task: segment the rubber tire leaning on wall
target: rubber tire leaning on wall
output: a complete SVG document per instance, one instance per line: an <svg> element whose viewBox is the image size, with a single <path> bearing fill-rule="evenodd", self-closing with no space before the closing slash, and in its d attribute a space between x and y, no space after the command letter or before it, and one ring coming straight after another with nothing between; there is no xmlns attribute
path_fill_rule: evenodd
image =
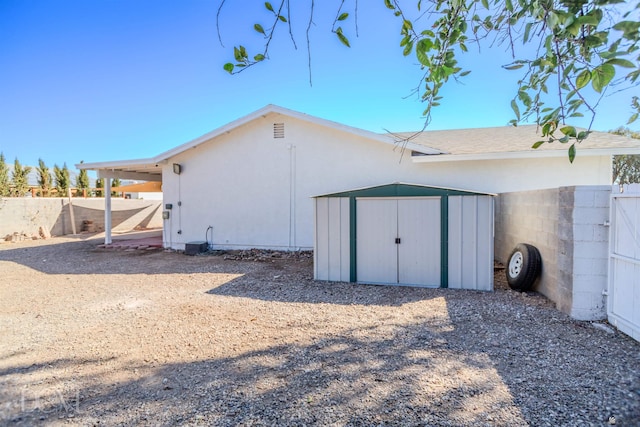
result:
<svg viewBox="0 0 640 427"><path fill-rule="evenodd" d="M520 291L527 291L531 289L536 280L540 275L542 266L542 262L540 254L537 248L531 245L523 243L519 243L512 252L509 257L506 270L507 282L512 289Z"/></svg>

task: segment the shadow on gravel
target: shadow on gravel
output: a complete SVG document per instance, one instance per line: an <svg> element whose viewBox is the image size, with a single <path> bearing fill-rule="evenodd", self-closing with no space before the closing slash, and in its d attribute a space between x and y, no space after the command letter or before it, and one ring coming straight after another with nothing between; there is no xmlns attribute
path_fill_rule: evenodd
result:
<svg viewBox="0 0 640 427"><path fill-rule="evenodd" d="M187 256L182 253L138 250L129 252L97 249L100 239L91 239L64 243L22 247L11 249L0 248L0 261L14 262L46 274L186 274L209 273L235 274L241 276L207 292L213 295L249 298L267 301L313 303L384 305L399 306L408 303L432 298L441 295L440 290L408 287L391 287L345 283L313 281L312 259L278 259L263 261L243 261L225 260L223 256Z"/></svg>
<svg viewBox="0 0 640 427"><path fill-rule="evenodd" d="M348 330L340 336L317 338L307 345L294 344L278 345L225 358L175 364L126 366L122 370L136 375L134 380L114 382L106 378L80 378L74 376L72 360L53 361L35 366L11 368L0 373L4 405L0 410L0 421L22 426L51 422L73 416L73 423L85 425L198 425L232 426L241 425L446 425L465 426L488 425L606 425L610 416L615 416L619 425L632 425L640 418L638 367L636 354L623 362L607 358L608 350L600 345L614 345L613 352L637 351L632 342L618 339L576 327L565 341L549 346L555 330L530 328L528 317L514 320L513 330L527 334L524 347L509 346L509 333L504 337L493 336L477 320L480 315L493 329L501 311L484 309L473 314L451 317L452 329L426 320L408 325L382 325L378 327ZM39 374L50 380L46 393L31 391L28 379L18 375ZM581 378L571 377L573 372L585 372ZM105 363L89 360L75 364ZM565 322L560 328L573 327L571 322ZM452 301L454 311L460 308Z"/></svg>
<svg viewBox="0 0 640 427"><path fill-rule="evenodd" d="M338 282L318 282L312 280L311 265L307 274L293 273L281 281L277 280L288 274L284 272L274 279L262 279L258 282L249 275L235 279L208 291L212 295L248 298L265 301L293 303L361 305L392 306L401 306L405 304L440 297L446 294L447 290L407 287L366 285Z"/></svg>
<svg viewBox="0 0 640 427"><path fill-rule="evenodd" d="M223 267L228 269L227 273L242 274L242 269L235 271L233 262L225 263L222 257L208 256L187 256L181 253L173 252L137 250L130 251L97 249L102 239L78 239L77 241L34 245L25 244L15 248L11 248L10 244L0 245L0 261L14 262L46 274L147 274L212 273L222 272Z"/></svg>
<svg viewBox="0 0 640 427"><path fill-rule="evenodd" d="M556 310L547 299L502 290L494 293L312 282L310 264L226 261L221 257L193 257L172 253L120 253L94 250L92 241L0 250L0 260L14 262L50 274L105 274L236 273L242 276L207 292L212 296L233 296L270 301L325 304L328 311L337 305L401 306L416 301L441 298L446 305L446 316L416 315L410 323L395 324L392 318L379 316L358 328L343 331L338 335L324 335L321 321L302 319L315 328L305 329L307 340L273 344L237 355L183 363L127 365L123 360L66 359L42 361L32 366L11 365L16 353L0 359L0 423L22 426L61 423L60 418L74 418L69 422L84 425L174 425L178 424L227 426L246 425L458 425L606 425L612 416L618 425L636 425L640 417L640 344L623 335L594 329L589 323L574 321ZM284 274L294 278L294 283L281 281ZM83 372L98 372L87 377Z"/></svg>

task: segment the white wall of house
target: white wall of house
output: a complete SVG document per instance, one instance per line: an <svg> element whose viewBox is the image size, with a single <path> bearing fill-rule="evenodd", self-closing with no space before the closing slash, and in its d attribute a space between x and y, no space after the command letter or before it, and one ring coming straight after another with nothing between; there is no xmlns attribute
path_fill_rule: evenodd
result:
<svg viewBox="0 0 640 427"><path fill-rule="evenodd" d="M356 188L396 182L404 182L487 192L500 192L569 185L609 183L610 177L610 160L606 157L578 157L571 166L566 159L528 159L434 163L414 163L408 151L401 160L401 153L392 146L347 132L275 113L271 113L173 157L163 169L163 203L174 204L170 216L164 223L165 245L182 250L185 243L205 239L207 227L212 226L214 248L271 248L292 249L313 247L314 219L312 196ZM274 139L274 123L285 123L285 138ZM182 164L182 173L176 176L172 169L172 163Z"/></svg>

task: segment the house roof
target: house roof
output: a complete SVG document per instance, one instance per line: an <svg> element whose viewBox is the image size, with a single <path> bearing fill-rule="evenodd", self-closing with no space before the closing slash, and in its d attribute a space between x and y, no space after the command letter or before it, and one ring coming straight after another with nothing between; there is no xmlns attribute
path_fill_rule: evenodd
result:
<svg viewBox="0 0 640 427"><path fill-rule="evenodd" d="M381 134L349 126L339 123L298 112L274 105L268 105L258 110L240 118L197 138L150 158L142 159L104 162L84 163L75 165L79 169L97 170L105 176L109 175L142 180L161 180L162 165L168 163L169 159L181 153L207 142L216 137L230 132L250 122L273 113L295 118L303 121L331 128L372 140L384 143L399 149L406 149L424 154L439 154L441 151L411 142L405 143L399 146L395 138L388 134Z"/></svg>
<svg viewBox="0 0 640 427"><path fill-rule="evenodd" d="M295 118L310 123L338 130L413 152L412 161L417 163L424 162L470 160L486 160L516 158L547 157L566 157L568 145L558 143L544 144L538 149L530 148L534 143L542 138L538 129L535 125L433 131L390 133L381 134L349 126L273 105L268 105L258 110L231 122L195 139L150 158L140 159L76 164L77 169L97 170L100 177L116 177L152 181L161 181L162 173L162 165L167 164L172 157L209 141L216 137L230 132L250 122L273 113ZM625 137L602 132L592 132L578 150L579 156L590 155L640 154L640 141Z"/></svg>
<svg viewBox="0 0 640 427"><path fill-rule="evenodd" d="M566 157L569 145L557 142L544 144L536 149L532 148L534 143L545 139L541 134L540 128L536 125L525 125L515 127L511 126L497 127L416 132L402 132L393 134L399 142L409 139L414 143L439 150L442 153L435 155L421 155L413 156L414 162L496 159L538 157ZM588 137L578 147L578 156L587 155L640 154L640 140L604 132L592 131ZM581 131L586 129L577 129Z"/></svg>

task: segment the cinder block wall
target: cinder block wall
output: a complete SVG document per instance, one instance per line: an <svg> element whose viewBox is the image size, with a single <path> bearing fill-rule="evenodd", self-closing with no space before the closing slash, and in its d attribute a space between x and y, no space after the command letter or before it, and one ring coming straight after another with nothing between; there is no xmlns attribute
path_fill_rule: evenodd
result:
<svg viewBox="0 0 640 427"><path fill-rule="evenodd" d="M574 190L573 227L573 269L572 273L573 295L573 303L570 315L575 318L583 320L605 319L606 315L606 306L603 291L607 288L609 247L609 227L611 186L580 186L569 188Z"/></svg>
<svg viewBox="0 0 640 427"><path fill-rule="evenodd" d="M528 243L538 247L543 263L542 276L533 288L555 302L558 309L577 319L592 320L606 318L606 309L602 292L607 286L608 229L604 222L608 222L611 186L578 186L525 192L500 194L496 202L496 220L495 259L506 264L510 254L517 243Z"/></svg>
<svg viewBox="0 0 640 427"><path fill-rule="evenodd" d="M0 238L16 232L31 235L38 235L39 227L42 226L49 230L51 235L63 235L72 233L70 206L68 198L0 198ZM113 198L112 203L112 228L117 231L128 231L137 227L152 228L162 227L162 201L155 200L125 199ZM100 231L104 230L104 198L92 198L88 199L72 198L76 231L80 233L84 219L93 221L96 229Z"/></svg>
<svg viewBox="0 0 640 427"><path fill-rule="evenodd" d="M571 296L558 287L558 254L559 250L558 239L558 225L560 221L559 196L559 189L549 189L523 192L507 193L500 194L496 199L495 258L506 265L510 254L518 243L526 243L534 245L539 249L543 262L542 276L536 285L536 290L545 295L560 307L571 303Z"/></svg>

